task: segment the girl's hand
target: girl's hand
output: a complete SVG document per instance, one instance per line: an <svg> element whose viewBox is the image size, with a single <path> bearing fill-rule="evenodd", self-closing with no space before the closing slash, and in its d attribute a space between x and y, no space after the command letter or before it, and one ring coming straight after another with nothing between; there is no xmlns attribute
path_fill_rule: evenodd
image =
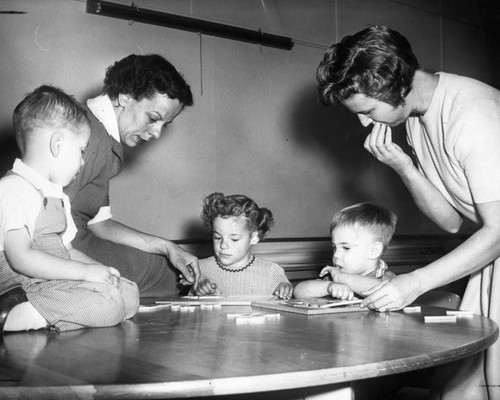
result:
<svg viewBox="0 0 500 400"><path fill-rule="evenodd" d="M197 295L215 295L220 293L218 289L218 288L217 284L211 282L209 279L205 278L200 281L197 288L194 288L194 293Z"/></svg>
<svg viewBox="0 0 500 400"><path fill-rule="evenodd" d="M91 282L98 282L111 285L117 287L119 286L120 273L117 269L99 264L87 264L85 274L83 280Z"/></svg>
<svg viewBox="0 0 500 400"><path fill-rule="evenodd" d="M354 297L354 293L350 288L349 286L342 284L335 283L331 283L328 287L328 291L331 296L342 300L352 300Z"/></svg>
<svg viewBox="0 0 500 400"><path fill-rule="evenodd" d="M364 145L365 149L373 155L380 161L395 170L400 175L405 175L408 170L415 168L412 159L396 144L392 142L392 131L390 127L386 125L378 123L374 123L374 126L371 132L365 140Z"/></svg>
<svg viewBox="0 0 500 400"><path fill-rule="evenodd" d="M325 280L328 274L329 274L331 278L331 280L335 282L335 277L340 273L340 269L337 267L329 266L325 266L320 272L319 276L324 278Z"/></svg>
<svg viewBox="0 0 500 400"><path fill-rule="evenodd" d="M274 291L273 294L274 295L281 299L289 299L292 297L293 293L293 287L291 283L285 282L281 282Z"/></svg>
<svg viewBox="0 0 500 400"><path fill-rule="evenodd" d="M362 293L366 298L362 301L361 306L382 312L399 310L412 303L420 294L420 285L418 279L410 273L399 275L389 280L389 279L382 280L381 283L365 292Z"/></svg>

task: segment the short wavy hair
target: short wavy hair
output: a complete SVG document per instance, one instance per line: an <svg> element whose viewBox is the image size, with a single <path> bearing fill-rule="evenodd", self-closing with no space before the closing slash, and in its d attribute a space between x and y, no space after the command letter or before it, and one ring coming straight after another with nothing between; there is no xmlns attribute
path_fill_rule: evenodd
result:
<svg viewBox="0 0 500 400"><path fill-rule="evenodd" d="M59 88L49 85L42 85L31 92L17 105L13 113L13 125L17 143L23 155L27 144L33 134L35 134L37 129L48 128L55 130L63 128L78 133L83 126L91 126L85 109L79 102Z"/></svg>
<svg viewBox="0 0 500 400"><path fill-rule="evenodd" d="M344 102L356 94L363 94L396 107L405 104L405 98L411 90L413 78L419 64L408 40L398 32L385 26L373 25L355 34L344 37L339 43L333 45L325 52L324 56L317 69L318 89L321 101L326 105L332 105Z"/></svg>
<svg viewBox="0 0 500 400"><path fill-rule="evenodd" d="M384 251L386 250L391 240L396 228L397 220L397 216L390 210L384 207L367 202L363 202L345 208L336 213L333 217L330 223L330 234L335 229L341 227L356 227L364 229L368 231L379 241L383 244Z"/></svg>
<svg viewBox="0 0 500 400"><path fill-rule="evenodd" d="M165 94L172 99L178 99L180 103L185 106L189 106L193 104L193 97L190 87L181 75L169 61L157 54L152 54L148 55L130 55L116 62L111 66L107 68L104 82L103 93L108 95L112 99L116 99L119 94L124 94L129 95L136 100L140 100L144 98L152 98L156 93Z"/></svg>
<svg viewBox="0 0 500 400"><path fill-rule="evenodd" d="M213 227L213 220L217 217L227 218L230 217L244 217L248 228L249 232L258 232L259 239L262 239L272 226L274 222L272 213L269 209L260 207L251 199L243 195L231 195L225 196L223 193L215 192L205 197L202 210L201 217L205 225L209 227Z"/></svg>

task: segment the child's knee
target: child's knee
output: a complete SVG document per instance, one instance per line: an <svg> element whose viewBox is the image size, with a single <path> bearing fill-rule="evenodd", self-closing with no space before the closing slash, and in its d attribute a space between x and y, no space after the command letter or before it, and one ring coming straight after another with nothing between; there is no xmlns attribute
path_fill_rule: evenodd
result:
<svg viewBox="0 0 500 400"><path fill-rule="evenodd" d="M125 315L124 319L128 319L131 318L138 312L140 303L139 290L137 285L133 282L127 279L121 278L120 281L120 288L121 296L123 300L125 309Z"/></svg>
<svg viewBox="0 0 500 400"><path fill-rule="evenodd" d="M106 294L105 299L100 305L100 312L103 316L106 321L105 325L113 326L118 324L126 319L127 311L125 302L120 289L113 286L109 288L108 292Z"/></svg>

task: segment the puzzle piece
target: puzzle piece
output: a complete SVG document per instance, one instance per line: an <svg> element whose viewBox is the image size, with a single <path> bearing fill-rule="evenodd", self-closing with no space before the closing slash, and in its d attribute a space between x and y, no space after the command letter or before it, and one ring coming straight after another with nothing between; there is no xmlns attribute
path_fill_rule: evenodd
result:
<svg viewBox="0 0 500 400"><path fill-rule="evenodd" d="M472 311L460 310L447 310L446 314L450 316L454 316L466 318L471 318L475 315L474 314Z"/></svg>
<svg viewBox="0 0 500 400"><path fill-rule="evenodd" d="M457 318L456 314L451 316L447 315L448 316L424 316L424 322L427 323L455 323L457 322Z"/></svg>
<svg viewBox="0 0 500 400"><path fill-rule="evenodd" d="M420 313L421 311L421 306L414 306L412 307L406 307L402 310L406 313Z"/></svg>
<svg viewBox="0 0 500 400"><path fill-rule="evenodd" d="M156 304L152 305L140 305L139 308L139 312L149 312L156 311L162 309L169 308L172 306L169 304L163 304L159 305Z"/></svg>
<svg viewBox="0 0 500 400"><path fill-rule="evenodd" d="M235 320L236 324L258 324L263 323L267 321L275 321L280 319L280 313L272 314L267 314L252 312L246 313L237 313L227 314L227 320Z"/></svg>

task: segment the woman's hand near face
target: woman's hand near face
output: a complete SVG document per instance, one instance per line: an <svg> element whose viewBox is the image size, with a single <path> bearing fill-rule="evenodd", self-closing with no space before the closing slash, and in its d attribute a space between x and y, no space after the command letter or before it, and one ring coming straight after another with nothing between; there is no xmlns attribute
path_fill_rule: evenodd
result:
<svg viewBox="0 0 500 400"><path fill-rule="evenodd" d="M372 130L365 140L364 145L365 149L373 155L380 161L395 170L400 175L404 176L407 172L415 167L411 158L396 144L392 140L392 131L390 127L386 125L375 122Z"/></svg>

